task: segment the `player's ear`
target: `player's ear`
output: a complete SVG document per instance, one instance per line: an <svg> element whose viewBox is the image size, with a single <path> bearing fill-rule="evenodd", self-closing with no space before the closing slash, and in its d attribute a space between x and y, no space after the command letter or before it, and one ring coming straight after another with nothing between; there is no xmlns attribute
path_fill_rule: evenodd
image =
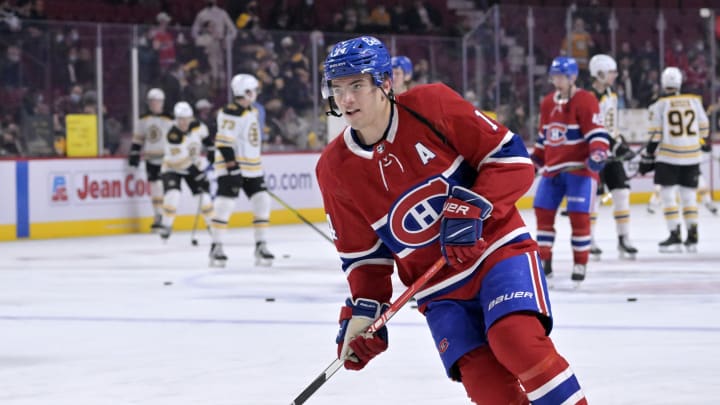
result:
<svg viewBox="0 0 720 405"><path fill-rule="evenodd" d="M386 94L389 94L392 88L392 77L386 75L384 81L383 79L382 87Z"/></svg>

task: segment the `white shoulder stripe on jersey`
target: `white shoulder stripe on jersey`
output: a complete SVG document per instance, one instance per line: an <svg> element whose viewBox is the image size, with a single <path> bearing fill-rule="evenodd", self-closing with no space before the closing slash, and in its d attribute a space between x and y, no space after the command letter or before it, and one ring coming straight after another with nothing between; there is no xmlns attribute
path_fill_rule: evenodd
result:
<svg viewBox="0 0 720 405"><path fill-rule="evenodd" d="M515 157L493 158L489 158L484 162L485 164L490 163L497 163L510 164L519 163L533 165L533 163L530 158L524 157L519 157Z"/></svg>
<svg viewBox="0 0 720 405"><path fill-rule="evenodd" d="M488 153L479 163L476 169L480 170L479 169L486 161L488 159L493 155L499 151L505 144L512 141L514 134L512 131L508 130L503 137L502 141L494 148L490 151Z"/></svg>

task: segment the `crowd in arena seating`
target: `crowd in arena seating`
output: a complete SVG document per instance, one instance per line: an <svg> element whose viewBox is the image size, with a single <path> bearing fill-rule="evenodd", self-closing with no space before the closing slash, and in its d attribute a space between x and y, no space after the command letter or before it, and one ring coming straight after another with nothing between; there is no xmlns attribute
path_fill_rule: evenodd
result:
<svg viewBox="0 0 720 405"><path fill-rule="evenodd" d="M181 99L193 104L206 122L213 122L213 112L227 103L226 50L232 55L232 73L250 73L258 77L262 85L259 102L264 106L267 150L290 150L322 147L323 129L314 124L318 119L313 108L317 91L312 85L316 67L310 63L310 44L333 32L352 34L363 32L457 37L470 29L468 22L448 12L446 2L409 0L387 5L381 1L357 0L320 5L313 0L237 1L98 0L96 7L138 12L118 12L125 22L137 24L141 111L147 89L160 86L166 93L166 110ZM0 156L63 153L64 117L72 113L93 113L97 108L95 45L96 25L42 20L63 18L57 2L47 4L42 0L0 0ZM464 96L487 110L496 110L501 120L523 132L528 142L532 139L534 118L528 112L528 91L531 84L538 99L549 89L546 77L534 70L534 82L528 85L526 6L510 6L501 10L501 30L495 33L489 19L477 35L486 48L484 84L469 83L471 89L481 88L481 93L470 92ZM617 87L621 108L644 108L658 95L659 57L655 32L651 26L639 27L621 15L617 56L619 71ZM111 26L103 38L105 52L103 114L106 154L125 154L132 124L130 107L128 47L133 31L132 26ZM566 47L564 29L547 31L544 27L564 19L566 8L535 12L536 23L534 52L537 66L546 66L553 57L562 53L574 55L581 63L596 52L609 53L608 9L580 7L573 18L573 48ZM665 13L669 20L664 64L680 67L686 75L685 90L709 97L710 60L708 46L701 27L676 28L673 18L685 23L689 18L683 14ZM459 52L449 52L442 68L431 69L428 59L420 58L414 62L416 84L442 79L460 90ZM494 72L493 47L495 34L500 36L501 74ZM71 9L66 19L83 19L81 10ZM644 10L641 16L651 22L656 10ZM587 70L582 68L581 83L588 84ZM484 9L488 2L477 1L478 9Z"/></svg>

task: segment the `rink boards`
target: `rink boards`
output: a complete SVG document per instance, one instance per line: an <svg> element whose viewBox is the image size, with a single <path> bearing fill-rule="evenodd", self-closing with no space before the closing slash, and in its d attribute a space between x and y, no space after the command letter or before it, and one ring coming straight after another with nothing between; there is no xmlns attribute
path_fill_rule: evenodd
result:
<svg viewBox="0 0 720 405"><path fill-rule="evenodd" d="M129 170L125 159L118 158L80 159L44 159L9 161L0 161L0 240L11 240L25 238L47 238L119 234L148 231L152 218L152 210L144 166L137 170ZM314 222L324 222L325 218L314 169L320 153L297 153L293 154L267 154L263 158L268 188L307 219ZM197 206L185 186L181 201L174 226L174 230L191 230ZM653 189L652 176L635 176L632 180L631 203L646 203ZM231 227L250 226L252 222L251 208L246 197L241 194L230 222ZM273 199L271 224L286 224L301 222L296 215ZM718 152L713 151L713 159L707 158L703 165L703 174L713 190L719 190L720 180L715 173ZM518 203L518 208L531 208L535 185ZM634 174L636 162L630 162L629 172ZM204 229L204 222L201 218L198 229Z"/></svg>
<svg viewBox="0 0 720 405"><path fill-rule="evenodd" d="M81 159L41 159L22 161L0 161L0 240L52 238L147 232L152 220L152 210L149 187L143 165L137 170L129 169L125 159L115 158ZM281 199L310 221L323 222L325 218L314 170L319 153L302 154L276 154L263 156L267 187ZM181 200L174 226L174 230L191 230L198 206L184 185ZM242 192L229 225L233 227L252 225L251 206ZM286 224L301 222L296 215L272 199L271 223ZM204 233L205 223L200 218L198 229Z"/></svg>

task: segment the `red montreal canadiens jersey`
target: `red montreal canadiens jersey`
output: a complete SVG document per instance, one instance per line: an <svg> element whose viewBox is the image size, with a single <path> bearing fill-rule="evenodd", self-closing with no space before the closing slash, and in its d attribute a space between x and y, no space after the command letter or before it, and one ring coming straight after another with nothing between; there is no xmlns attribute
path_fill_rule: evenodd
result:
<svg viewBox="0 0 720 405"><path fill-rule="evenodd" d="M597 149L607 151L609 147L608 134L602 123L597 99L592 93L579 88L572 97L565 103L555 102L555 91L545 96L540 107L541 114L538 137L533 153L534 159L545 163L545 176L553 176L564 170L579 166L584 166L590 151ZM575 174L597 177L597 174L586 168L574 170Z"/></svg>
<svg viewBox="0 0 720 405"><path fill-rule="evenodd" d="M522 140L502 125L488 118L444 84L420 85L397 97L398 102L421 114L445 137L446 141L401 106L393 105L389 126L384 139L369 147L360 144L351 128L347 127L323 152L317 166L317 175L334 240L353 296L389 302L392 296L391 275L395 263L402 283L410 285L441 256L439 240L440 222L443 205L454 184L470 188L493 204L492 214L484 223L482 235L489 247L481 258L462 269L456 269L446 266L416 295L421 305L432 299L443 298L468 299L476 294L482 278L492 265L507 257L535 250L536 246L515 206L516 201L529 189L533 181L534 169Z"/></svg>

